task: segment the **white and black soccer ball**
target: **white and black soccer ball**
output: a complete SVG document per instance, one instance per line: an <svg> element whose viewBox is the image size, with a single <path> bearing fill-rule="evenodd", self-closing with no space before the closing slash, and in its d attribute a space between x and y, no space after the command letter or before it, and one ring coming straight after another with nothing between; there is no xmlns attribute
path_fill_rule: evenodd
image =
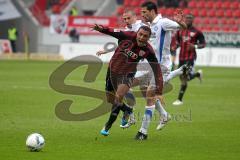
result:
<svg viewBox="0 0 240 160"><path fill-rule="evenodd" d="M37 151L35 152L39 151L44 147L45 143L44 137L40 134L38 133L32 133L34 134L30 134L27 138L26 143L27 148L31 151Z"/></svg>

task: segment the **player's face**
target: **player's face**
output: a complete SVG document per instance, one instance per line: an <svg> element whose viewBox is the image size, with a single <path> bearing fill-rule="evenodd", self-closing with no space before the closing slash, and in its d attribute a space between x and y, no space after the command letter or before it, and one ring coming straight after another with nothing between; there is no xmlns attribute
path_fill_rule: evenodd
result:
<svg viewBox="0 0 240 160"><path fill-rule="evenodd" d="M133 23L135 23L135 16L130 13L124 13L122 17L125 24L130 28Z"/></svg>
<svg viewBox="0 0 240 160"><path fill-rule="evenodd" d="M186 23L188 27L192 26L192 25L194 18L192 17L186 17Z"/></svg>
<svg viewBox="0 0 240 160"><path fill-rule="evenodd" d="M142 29L140 29L137 33L137 42L138 46L143 47L141 46L145 46L150 37L150 33L149 32Z"/></svg>
<svg viewBox="0 0 240 160"><path fill-rule="evenodd" d="M152 22L153 18L152 19L153 15L152 17L152 12L148 10L147 9L146 7L142 7L141 10L141 15L144 21L147 22Z"/></svg>

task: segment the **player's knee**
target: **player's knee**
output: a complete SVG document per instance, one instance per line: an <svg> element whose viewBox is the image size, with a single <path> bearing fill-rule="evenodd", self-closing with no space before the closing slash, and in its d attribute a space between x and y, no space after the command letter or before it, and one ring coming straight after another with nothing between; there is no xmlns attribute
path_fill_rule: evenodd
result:
<svg viewBox="0 0 240 160"><path fill-rule="evenodd" d="M113 104L114 103L114 99L109 97L107 97L107 102Z"/></svg>
<svg viewBox="0 0 240 160"><path fill-rule="evenodd" d="M118 93L117 95L116 93L115 102L121 103L123 100L124 94L120 93Z"/></svg>
<svg viewBox="0 0 240 160"><path fill-rule="evenodd" d="M115 99L115 96L111 93L107 94L106 93L107 102L113 104Z"/></svg>

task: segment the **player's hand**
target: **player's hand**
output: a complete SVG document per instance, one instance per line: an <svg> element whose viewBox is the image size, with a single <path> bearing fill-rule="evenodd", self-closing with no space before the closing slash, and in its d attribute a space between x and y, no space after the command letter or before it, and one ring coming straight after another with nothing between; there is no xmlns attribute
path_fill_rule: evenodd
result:
<svg viewBox="0 0 240 160"><path fill-rule="evenodd" d="M165 106L165 103L163 95L156 95L155 98L155 100L160 100L161 104Z"/></svg>
<svg viewBox="0 0 240 160"><path fill-rule="evenodd" d="M187 26L185 22L185 16L183 12L183 10L179 9L177 9L174 13L173 20L177 22L183 29L187 28Z"/></svg>
<svg viewBox="0 0 240 160"><path fill-rule="evenodd" d="M184 20L184 15L183 10L179 9L177 9L174 13L173 18L176 22L180 22Z"/></svg>
<svg viewBox="0 0 240 160"><path fill-rule="evenodd" d="M90 27L92 30L101 31L103 30L103 26L101 25L96 24Z"/></svg>
<svg viewBox="0 0 240 160"><path fill-rule="evenodd" d="M107 52L103 50L101 50L96 53L97 56L101 56L102 54L106 54Z"/></svg>
<svg viewBox="0 0 240 160"><path fill-rule="evenodd" d="M187 43L187 49L188 51L192 51L195 50L195 45L191 43Z"/></svg>

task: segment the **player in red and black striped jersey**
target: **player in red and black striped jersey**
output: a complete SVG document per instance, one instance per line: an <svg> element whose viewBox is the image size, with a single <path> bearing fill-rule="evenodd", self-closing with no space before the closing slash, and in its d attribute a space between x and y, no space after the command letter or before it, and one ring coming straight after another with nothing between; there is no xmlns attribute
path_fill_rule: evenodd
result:
<svg viewBox="0 0 240 160"><path fill-rule="evenodd" d="M97 25L91 27L97 31L114 37L118 39L119 43L110 61L108 71L109 78L111 81L110 85L111 85L110 89L113 89L115 94L114 93L115 98L112 106L112 110L109 119L100 133L105 136L109 135L109 130L116 119L120 111L124 104L122 102L124 96L129 90L132 84L138 62L142 59L146 58L148 61L154 73L155 83L156 84L155 89L155 93L154 97L147 97L150 98L162 99L163 82L161 69L158 63L157 59L153 50L151 46L147 41L148 41L151 35L151 29L146 26L141 26L137 32L133 32L129 31L126 32L122 31L114 31L113 29ZM152 105L151 103L147 105ZM107 91L111 92L110 90Z"/></svg>
<svg viewBox="0 0 240 160"><path fill-rule="evenodd" d="M185 64L187 64L193 69L186 75L182 75L180 76L181 82L181 88L179 93L178 98L174 103L173 101L173 105L181 105L183 104L182 100L185 92L187 88L187 82L197 77L201 82L202 76L202 72L200 69L198 72L194 73L193 66L194 68L194 63L197 57L196 50L196 49L200 49L205 47L206 44L204 36L202 32L193 26L193 23L194 17L192 14L188 14L187 16L186 14L186 19L187 29L179 30L176 35L176 42L180 48L179 61L179 67Z"/></svg>

